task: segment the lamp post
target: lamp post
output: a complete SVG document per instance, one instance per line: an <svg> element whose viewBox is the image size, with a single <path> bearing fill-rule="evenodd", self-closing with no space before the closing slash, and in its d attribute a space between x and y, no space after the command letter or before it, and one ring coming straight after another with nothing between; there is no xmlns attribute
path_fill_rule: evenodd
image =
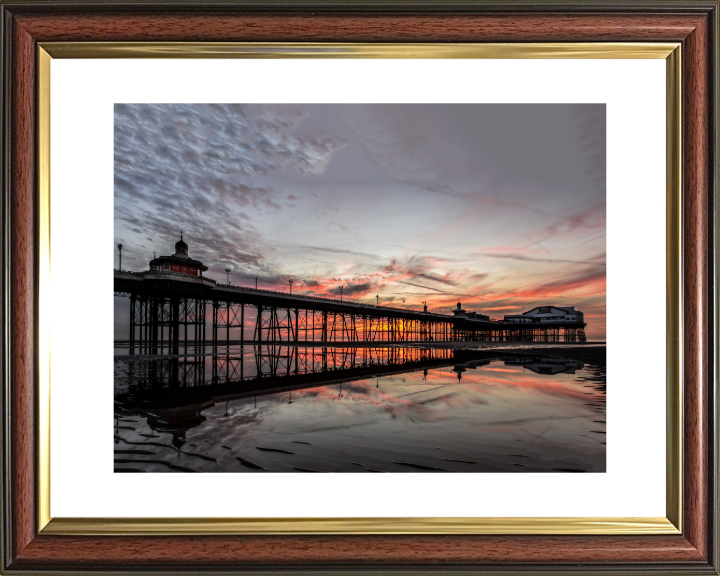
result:
<svg viewBox="0 0 720 576"><path fill-rule="evenodd" d="M122 250L123 246L122 244L118 244L119 256L119 270L122 271Z"/></svg>
<svg viewBox="0 0 720 576"><path fill-rule="evenodd" d="M228 268L226 268L225 271L226 271L227 283L229 285L230 285L229 278L230 269Z"/></svg>
<svg viewBox="0 0 720 576"><path fill-rule="evenodd" d="M379 307L379 295L376 295L376 307Z"/></svg>
<svg viewBox="0 0 720 576"><path fill-rule="evenodd" d="M340 291L340 297L341 303L343 300L343 290L344 286L341 286L339 287Z"/></svg>
<svg viewBox="0 0 720 576"><path fill-rule="evenodd" d="M255 288L257 291L258 287L258 280L256 276L255 278Z"/></svg>
<svg viewBox="0 0 720 576"><path fill-rule="evenodd" d="M292 293L292 288L293 280L289 280L289 290L290 296Z"/></svg>

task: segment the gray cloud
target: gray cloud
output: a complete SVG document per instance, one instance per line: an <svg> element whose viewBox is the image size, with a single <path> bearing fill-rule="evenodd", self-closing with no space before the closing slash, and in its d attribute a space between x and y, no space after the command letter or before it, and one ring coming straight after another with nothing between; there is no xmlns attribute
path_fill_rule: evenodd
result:
<svg viewBox="0 0 720 576"><path fill-rule="evenodd" d="M343 291L343 295L348 296L359 294L365 294L373 288L374 284L370 282L366 282L359 284L349 284L344 287ZM333 293L339 296L340 292L339 288L331 291Z"/></svg>
<svg viewBox="0 0 720 576"><path fill-rule="evenodd" d="M236 104L116 104L115 109L115 178L116 236L122 236L124 230L153 230L159 243L171 248L183 227L191 244L192 256L209 259L209 264L233 263L237 266L249 265L268 268L263 262L273 249L265 244L246 211L272 214L280 210L283 197L262 178L285 170L293 170L302 175L321 173L333 153L346 145L341 140L328 136L304 137L296 133L297 126L306 117L301 112L248 114L247 106Z"/></svg>
<svg viewBox="0 0 720 576"><path fill-rule="evenodd" d="M571 263L589 265L595 266L600 265L604 266L604 262L584 261L564 259L543 258L533 257L518 253L474 253L470 256L477 257L484 257L502 259L512 259L516 260L546 263Z"/></svg>
<svg viewBox="0 0 720 576"><path fill-rule="evenodd" d="M445 294L447 292L434 288L429 287L400 280L396 281L403 284L421 288L434 291L436 292Z"/></svg>
<svg viewBox="0 0 720 576"><path fill-rule="evenodd" d="M326 247L310 246L300 245L296 248L317 251L334 253L347 254L359 256L376 259L381 259L378 255L369 253L350 250Z"/></svg>

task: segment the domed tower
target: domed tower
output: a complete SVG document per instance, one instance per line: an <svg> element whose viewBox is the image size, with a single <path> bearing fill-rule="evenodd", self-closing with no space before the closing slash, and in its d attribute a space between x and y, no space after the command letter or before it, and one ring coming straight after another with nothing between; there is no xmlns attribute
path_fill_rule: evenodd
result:
<svg viewBox="0 0 720 576"><path fill-rule="evenodd" d="M462 310L461 304L459 301L457 304L457 308L453 310L453 313L455 316L464 315L466 311L463 308Z"/></svg>
<svg viewBox="0 0 720 576"><path fill-rule="evenodd" d="M175 256L183 256L188 257L188 246L183 240L183 234L181 230L181 237L179 241L175 245Z"/></svg>
<svg viewBox="0 0 720 576"><path fill-rule="evenodd" d="M181 238L175 245L175 253L170 256L163 256L157 257L150 261L150 270L160 272L170 272L202 276L202 272L209 268L201 262L190 258L188 254L189 250L188 244L184 242L181 230Z"/></svg>

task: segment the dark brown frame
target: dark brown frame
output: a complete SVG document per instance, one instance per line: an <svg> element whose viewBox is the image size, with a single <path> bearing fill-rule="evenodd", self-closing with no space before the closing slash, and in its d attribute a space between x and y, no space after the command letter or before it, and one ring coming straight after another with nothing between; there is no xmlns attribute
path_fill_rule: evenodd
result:
<svg viewBox="0 0 720 576"><path fill-rule="evenodd" d="M490 3L356 2L349 3L246 2L114 1L81 0L32 2L2 1L2 143L2 227L0 259L2 278L2 558L2 573L146 571L288 572L359 572L606 573L719 574L718 514L717 313L717 151L718 1L699 0L539 3L520 0ZM683 354L684 414L682 535L608 536L340 536L55 536L37 533L37 474L36 441L38 212L36 160L37 148L36 62L38 41L156 41L497 42L650 41L682 43L683 202Z"/></svg>

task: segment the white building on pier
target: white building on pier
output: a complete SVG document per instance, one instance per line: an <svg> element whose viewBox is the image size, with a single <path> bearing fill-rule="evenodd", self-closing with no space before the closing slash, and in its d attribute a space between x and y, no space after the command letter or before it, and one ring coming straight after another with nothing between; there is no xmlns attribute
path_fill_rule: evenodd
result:
<svg viewBox="0 0 720 576"><path fill-rule="evenodd" d="M584 323L584 317L582 312L572 307L544 306L540 306L532 309L519 315L504 315L504 321L512 323L526 323L530 324L557 323Z"/></svg>

